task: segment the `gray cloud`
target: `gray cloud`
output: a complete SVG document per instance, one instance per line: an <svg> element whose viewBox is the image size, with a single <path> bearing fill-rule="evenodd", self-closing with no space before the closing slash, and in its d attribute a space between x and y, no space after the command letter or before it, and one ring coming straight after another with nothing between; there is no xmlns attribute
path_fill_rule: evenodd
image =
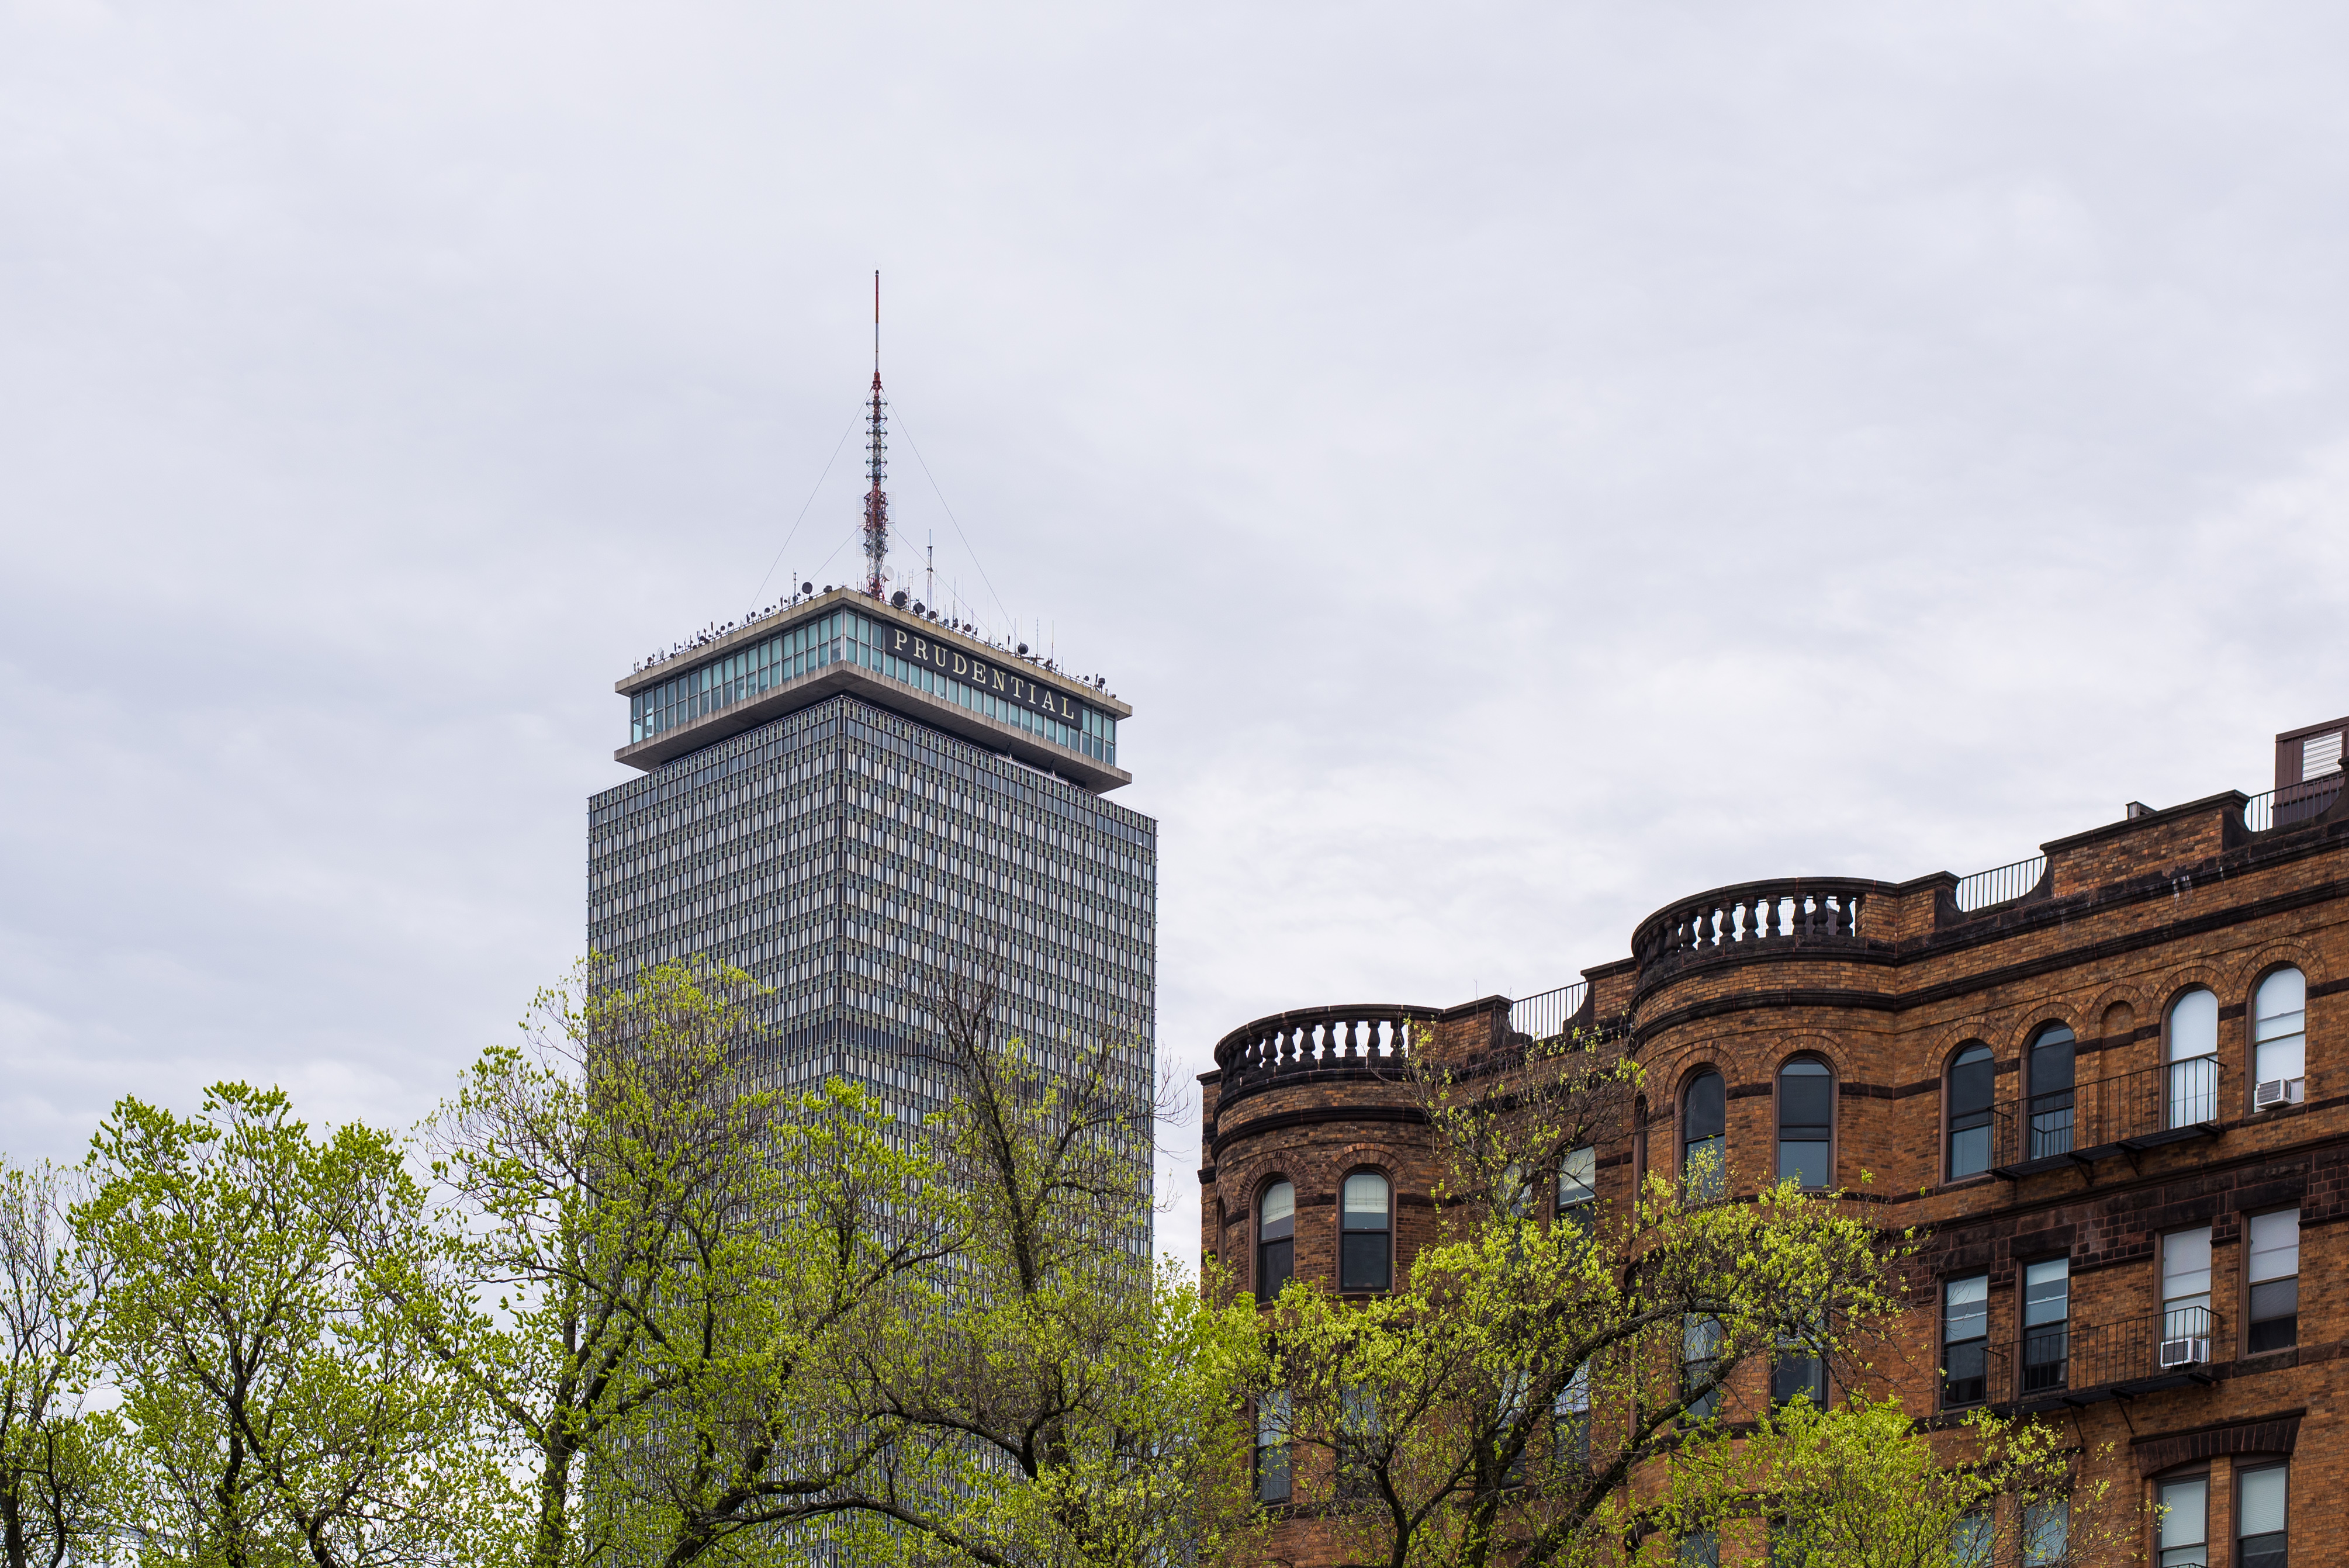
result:
<svg viewBox="0 0 2349 1568"><path fill-rule="evenodd" d="M72 1152L121 1092L185 1104L214 1075L285 1080L317 1116L411 1120L581 944L584 795L613 779L629 660L750 603L770 564L838 582L857 507L853 445L783 544L863 387L869 270L888 274L888 383L904 423L893 485L900 530L990 622L1015 614L1133 700L1131 803L1164 824L1163 1053L1190 1071L1225 1028L1283 1006L1543 990L1621 952L1636 918L1678 894L1763 873L1971 871L2149 801L2263 786L2268 734L2339 713L2349 401L2344 391L2343 20L2323 6L971 8L109 6L57 2L0 12L0 677L11 701L0 789L0 1141L16 1152ZM1185 1148L1164 1174L1185 1205L1194 1192Z"/></svg>

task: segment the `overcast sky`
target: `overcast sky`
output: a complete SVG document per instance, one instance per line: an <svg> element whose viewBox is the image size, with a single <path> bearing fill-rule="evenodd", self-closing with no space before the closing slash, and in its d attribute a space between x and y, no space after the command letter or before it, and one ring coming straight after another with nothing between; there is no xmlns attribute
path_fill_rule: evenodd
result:
<svg viewBox="0 0 2349 1568"><path fill-rule="evenodd" d="M1161 823L1161 1059L1194 1073L1227 1028L1290 1006L1531 995L1623 954L1639 918L1680 895L1766 874L1968 872L2152 803L2269 786L2271 734L2348 711L2349 12L2323 5L943 6L4 4L0 27L0 1149L70 1156L119 1094L185 1106L215 1077L283 1081L315 1118L412 1122L584 944L584 798L616 781L630 659L806 580L845 581L861 488L852 422L869 372L869 274L884 271L896 523L982 622L1019 624L1131 701L1121 799ZM1196 1123L1167 1133L1165 1243L1192 1250Z"/></svg>

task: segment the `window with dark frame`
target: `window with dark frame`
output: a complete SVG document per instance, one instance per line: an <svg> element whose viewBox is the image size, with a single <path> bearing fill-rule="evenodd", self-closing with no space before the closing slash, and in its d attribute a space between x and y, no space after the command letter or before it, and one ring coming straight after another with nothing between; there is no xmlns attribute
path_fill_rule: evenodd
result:
<svg viewBox="0 0 2349 1568"><path fill-rule="evenodd" d="M1814 1409L1824 1411L1827 1408L1826 1364L1818 1350L1816 1337L1792 1332L1781 1334L1774 1349L1771 1369L1771 1403L1774 1409L1791 1404L1798 1398L1806 1398Z"/></svg>
<svg viewBox="0 0 2349 1568"><path fill-rule="evenodd" d="M1287 1389L1270 1391L1257 1398L1254 1462L1257 1499L1260 1504L1288 1503L1292 1493L1289 1443L1290 1401Z"/></svg>
<svg viewBox="0 0 2349 1568"><path fill-rule="evenodd" d="M1684 1418L1693 1421L1711 1420L1719 1409L1721 1390L1717 1386L1698 1396L1695 1392L1713 1377L1723 1336L1723 1326L1718 1319L1706 1314L1687 1314L1683 1315L1681 1392L1685 1403Z"/></svg>
<svg viewBox="0 0 2349 1568"><path fill-rule="evenodd" d="M1992 1518L1988 1513L1977 1511L1962 1515L1952 1524L1950 1543L1950 1557L1954 1568L1991 1568L1994 1537Z"/></svg>
<svg viewBox="0 0 2349 1568"><path fill-rule="evenodd" d="M1588 1232L1595 1215L1597 1151L1594 1146L1584 1146L1568 1151L1559 1164L1555 1204L1558 1217Z"/></svg>
<svg viewBox="0 0 2349 1568"><path fill-rule="evenodd" d="M1377 1172L1359 1171L1349 1175L1342 1185L1340 1289L1348 1292L1384 1292L1392 1287L1392 1191L1386 1177Z"/></svg>
<svg viewBox="0 0 2349 1568"><path fill-rule="evenodd" d="M2068 1556L2069 1499L2054 1498L2030 1503L2023 1509L2022 1561L2025 1568L2057 1568Z"/></svg>
<svg viewBox="0 0 2349 1568"><path fill-rule="evenodd" d="M1531 1377L1524 1368L1512 1369L1503 1379L1496 1411L1495 1439L1497 1449L1506 1449L1513 1440L1517 1445L1500 1466L1500 1483L1513 1488L1524 1484L1529 1440L1535 1427L1525 1418L1531 1413L1529 1407Z"/></svg>
<svg viewBox="0 0 2349 1568"><path fill-rule="evenodd" d="M2251 1216L2246 1224L2248 1300L2246 1316L2249 1354L2256 1355L2286 1348L2297 1343L2297 1284L2299 1242L2299 1210L2295 1208Z"/></svg>
<svg viewBox="0 0 2349 1568"><path fill-rule="evenodd" d="M1290 1182L1283 1179L1270 1183L1259 1196L1257 1219L1256 1298L1259 1304L1273 1301L1293 1274L1295 1190Z"/></svg>
<svg viewBox="0 0 2349 1568"><path fill-rule="evenodd" d="M1725 1143L1725 1083L1720 1074L1707 1069L1690 1080L1683 1094L1682 1120L1682 1161L1683 1190L1689 1202L1713 1202L1726 1195Z"/></svg>
<svg viewBox="0 0 2349 1568"><path fill-rule="evenodd" d="M2069 1337L2068 1311L2068 1257L2057 1257L2027 1264L2023 1270L2023 1392L2029 1394L2067 1387Z"/></svg>
<svg viewBox="0 0 2349 1568"><path fill-rule="evenodd" d="M1947 1408L1983 1403L1987 1396L1988 1274L1975 1274L1944 1281L1942 1295L1942 1405Z"/></svg>
<svg viewBox="0 0 2349 1568"><path fill-rule="evenodd" d="M2062 1025L2050 1025L2036 1034L2027 1056L2028 1101L2026 1112L2029 1159L2036 1160L2068 1154L2074 1147L2075 1037L2071 1029Z"/></svg>
<svg viewBox="0 0 2349 1568"><path fill-rule="evenodd" d="M1994 1092L1994 1059L1989 1046L1975 1042L1961 1048L1952 1062L1948 1076L1948 1138L1947 1179L1953 1180L1988 1171L1992 1163L1992 1119Z"/></svg>
<svg viewBox="0 0 2349 1568"><path fill-rule="evenodd" d="M2199 1338L2207 1340L2211 1331L2211 1228L2206 1225L2164 1234L2161 1239L2162 1317L2161 1336L2164 1341ZM2207 1346L2201 1354L2207 1359Z"/></svg>
<svg viewBox="0 0 2349 1568"><path fill-rule="evenodd" d="M2158 1487L2157 1500L2161 1511L2157 1530L2158 1545L2157 1568L2208 1568L2207 1526L2209 1479L2207 1474L2165 1481Z"/></svg>
<svg viewBox="0 0 2349 1568"><path fill-rule="evenodd" d="M1586 1360L1561 1388L1553 1402L1552 1449L1555 1462L1579 1469L1588 1467L1590 1446L1590 1368Z"/></svg>
<svg viewBox="0 0 2349 1568"><path fill-rule="evenodd" d="M1340 1390L1340 1423L1335 1443L1336 1492L1340 1501L1362 1501L1375 1495L1374 1455L1381 1434L1376 1389L1370 1385L1349 1384Z"/></svg>
<svg viewBox="0 0 2349 1568"><path fill-rule="evenodd" d="M1810 1190L1833 1186L1831 1163L1833 1084L1828 1066L1814 1058L1799 1058L1785 1064L1780 1070L1778 1083L1777 1178Z"/></svg>
<svg viewBox="0 0 2349 1568"><path fill-rule="evenodd" d="M2237 1542L2236 1568L2288 1568L2288 1465L2267 1464L2237 1469Z"/></svg>

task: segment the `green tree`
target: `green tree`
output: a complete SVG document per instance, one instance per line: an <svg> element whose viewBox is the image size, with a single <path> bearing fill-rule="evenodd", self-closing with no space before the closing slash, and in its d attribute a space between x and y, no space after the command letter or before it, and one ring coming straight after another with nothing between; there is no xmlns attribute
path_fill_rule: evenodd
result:
<svg viewBox="0 0 2349 1568"><path fill-rule="evenodd" d="M119 1102L94 1139L92 1195L73 1212L77 1243L109 1269L99 1343L120 1398L122 1482L117 1520L152 1562L261 1568L301 1563L326 1568L464 1561L486 1542L484 1501L497 1481L463 1393L379 1300L359 1259L421 1258L427 1230L423 1197L392 1138L357 1125L313 1138L280 1092L225 1082L206 1090L199 1114L185 1119L130 1098Z"/></svg>
<svg viewBox="0 0 2349 1568"><path fill-rule="evenodd" d="M2061 1428L2030 1418L2005 1418L1982 1409L1942 1432L1921 1429L1895 1400L1857 1398L1826 1410L1804 1401L1759 1416L1749 1431L1710 1434L1674 1456L1670 1501L1657 1514L1674 1531L1716 1529L1741 1519L1752 1540L1770 1542L1775 1562L1806 1568L1988 1568L1992 1563L2061 1568L2118 1560L2141 1535L2143 1512L2100 1477L2092 1478Z"/></svg>
<svg viewBox="0 0 2349 1568"><path fill-rule="evenodd" d="M1149 1185L1157 1089L1110 1037L1040 1045L1002 1037L997 979L982 973L933 987L926 1052L955 1089L951 1107L928 1129L942 1178L928 1196L956 1246L947 1267L923 1271L855 1347L863 1401L895 1435L858 1481L855 1561L1020 1568L1129 1568L1209 1559L1250 1538L1256 1520L1246 1493L1247 1453L1238 1395L1259 1376L1264 1351L1249 1310L1204 1299L1196 1282L1149 1259Z"/></svg>
<svg viewBox="0 0 2349 1568"><path fill-rule="evenodd" d="M1293 1279L1269 1315L1278 1388L1292 1416L1291 1448L1329 1460L1302 1478L1299 1501L1336 1504L1334 1525L1354 1557L1399 1568L1536 1567L1600 1561L1682 1512L1671 1495L1643 1499L1656 1470L1734 1414L1752 1369L1781 1357L1833 1357L1901 1306L1890 1265L1903 1245L1852 1206L1780 1185L1747 1202L1713 1202L1719 1172L1692 1172L1682 1185L1653 1174L1621 1203L1556 1210L1548 1195L1572 1150L1624 1141L1640 1069L1623 1057L1570 1038L1453 1072L1423 1060L1412 1069L1444 1174L1437 1187L1437 1233L1390 1294L1347 1301L1317 1283Z"/></svg>
<svg viewBox="0 0 2349 1568"><path fill-rule="evenodd" d="M429 1271L381 1273L383 1287L450 1373L480 1393L532 1480L521 1553L535 1568L619 1561L676 1563L783 1550L792 1531L843 1509L843 1482L885 1439L841 1394L839 1336L857 1330L882 1285L937 1250L917 1221L923 1171L883 1135L884 1117L858 1090L841 1084L786 1100L750 1082L766 1041L751 1007L758 987L739 969L669 964L621 985L600 982L591 965L573 985L542 993L521 1047L487 1051L428 1131L436 1170L464 1223Z"/></svg>
<svg viewBox="0 0 2349 1568"><path fill-rule="evenodd" d="M100 1509L109 1421L83 1413L81 1397L91 1374L90 1355L105 1275L99 1262L72 1243L67 1212L83 1191L83 1173L45 1163L19 1169L0 1157L0 1552L8 1568L58 1568L70 1555L90 1555L104 1539Z"/></svg>

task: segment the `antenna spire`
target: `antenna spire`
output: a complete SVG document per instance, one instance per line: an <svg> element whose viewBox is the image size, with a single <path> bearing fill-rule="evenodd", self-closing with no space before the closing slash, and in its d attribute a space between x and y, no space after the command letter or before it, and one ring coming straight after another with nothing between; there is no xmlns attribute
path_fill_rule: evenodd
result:
<svg viewBox="0 0 2349 1568"><path fill-rule="evenodd" d="M880 273L874 273L874 367L871 387L868 422L868 474L871 484L865 500L864 549L867 563L866 592L877 600L885 596L884 571L887 551L887 499L884 486L886 472L885 407L880 369Z"/></svg>

